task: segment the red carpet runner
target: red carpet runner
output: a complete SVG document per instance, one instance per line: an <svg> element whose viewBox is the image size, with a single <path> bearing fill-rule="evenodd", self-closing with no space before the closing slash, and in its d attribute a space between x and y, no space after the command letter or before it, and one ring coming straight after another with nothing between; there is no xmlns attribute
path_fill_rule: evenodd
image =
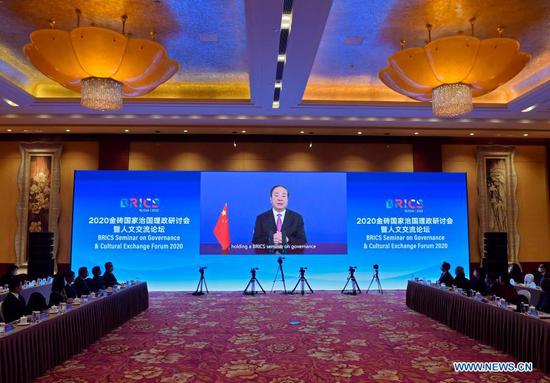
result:
<svg viewBox="0 0 550 383"><path fill-rule="evenodd" d="M151 293L150 309L122 326L79 355L41 377L38 382L90 383L95 382L153 382L172 383L195 382L254 382L287 383L310 382L439 382L452 383L483 382L505 383L512 382L550 383L550 378L538 371L531 373L453 373L452 361L516 361L511 357L500 353L406 308L404 291L346 297L336 292L319 292L307 297L274 295L245 297L237 293L217 293L198 298L182 293ZM296 326L290 321L300 321Z"/></svg>

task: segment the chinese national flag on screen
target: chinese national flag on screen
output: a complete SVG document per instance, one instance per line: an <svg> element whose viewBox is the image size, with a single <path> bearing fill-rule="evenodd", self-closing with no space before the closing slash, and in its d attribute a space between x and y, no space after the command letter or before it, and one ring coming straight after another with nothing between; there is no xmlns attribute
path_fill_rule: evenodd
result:
<svg viewBox="0 0 550 383"><path fill-rule="evenodd" d="M214 229L214 234L220 245L223 251L227 250L230 245L230 238L228 218L228 209L226 203L220 214Z"/></svg>

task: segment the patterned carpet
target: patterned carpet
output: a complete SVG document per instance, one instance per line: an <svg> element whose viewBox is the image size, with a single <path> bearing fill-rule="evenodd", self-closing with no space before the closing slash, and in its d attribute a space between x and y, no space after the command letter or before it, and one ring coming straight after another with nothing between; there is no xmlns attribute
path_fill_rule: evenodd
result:
<svg viewBox="0 0 550 383"><path fill-rule="evenodd" d="M511 357L500 353L406 308L404 291L346 297L336 292L319 292L307 297L276 295L245 297L237 293L217 293L198 298L182 293L151 293L151 308L102 339L83 352L39 378L37 382L89 383L94 382L151 382L172 383L195 382L258 382L283 383L316 382L435 382L455 383L478 382L525 382L550 383L550 378L539 372L525 374L481 373L453 373L452 361L516 361ZM298 320L301 324L289 324Z"/></svg>

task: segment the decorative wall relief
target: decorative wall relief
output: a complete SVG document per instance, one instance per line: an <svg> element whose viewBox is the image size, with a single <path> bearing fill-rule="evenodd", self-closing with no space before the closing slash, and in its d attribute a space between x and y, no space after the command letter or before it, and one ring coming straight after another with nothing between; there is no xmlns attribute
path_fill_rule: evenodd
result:
<svg viewBox="0 0 550 383"><path fill-rule="evenodd" d="M60 209L59 195L60 191L60 158L62 151L62 146L58 144L26 143L19 146L22 159L18 175L18 181L19 197L17 207L17 229L15 241L15 245L17 264L25 269L28 263L27 244L28 232L54 232L54 260L57 253L58 245L58 224Z"/></svg>
<svg viewBox="0 0 550 383"><path fill-rule="evenodd" d="M480 254L483 254L483 232L506 232L508 239L508 263L519 263L519 243L520 239L517 225L518 217L518 205L516 196L517 178L514 163L515 148L506 146L477 147L478 181L478 189L479 197L478 201L479 237Z"/></svg>

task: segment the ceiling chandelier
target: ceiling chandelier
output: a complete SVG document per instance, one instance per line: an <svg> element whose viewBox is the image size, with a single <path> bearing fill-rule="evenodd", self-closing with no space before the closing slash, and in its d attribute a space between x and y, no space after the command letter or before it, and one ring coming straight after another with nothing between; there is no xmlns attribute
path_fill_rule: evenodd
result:
<svg viewBox="0 0 550 383"><path fill-rule="evenodd" d="M151 32L151 40L130 38L125 35L125 24L128 16L122 16L122 33L107 29L93 26L89 27L80 27L80 12L77 8L77 27L69 32L55 29L55 20L50 20L50 29L36 30L30 34L31 43L26 45L23 50L29 60L40 72L68 89L81 93L81 105L91 109L102 110L119 110L123 104L123 97L137 97L148 93L169 79L177 72L179 67L176 62L167 57L166 49L155 41L155 34Z"/></svg>
<svg viewBox="0 0 550 383"><path fill-rule="evenodd" d="M474 36L474 18L471 18L471 36L461 34L442 38L431 41L431 25L427 23L428 39L425 46L404 49L405 40L401 40L401 50L396 52L389 57L387 66L380 71L378 76L385 85L399 93L419 101L431 101L433 114L440 117L451 118L463 115L473 110L472 98L487 94L516 76L530 60L530 55L519 50L520 44L516 39L502 38L503 28L498 26L499 37L481 40Z"/></svg>

